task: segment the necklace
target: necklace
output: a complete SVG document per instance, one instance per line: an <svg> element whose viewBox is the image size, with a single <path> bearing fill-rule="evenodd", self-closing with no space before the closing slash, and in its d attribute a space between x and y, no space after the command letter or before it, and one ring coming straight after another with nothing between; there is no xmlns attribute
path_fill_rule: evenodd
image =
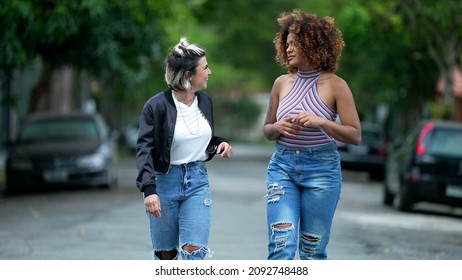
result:
<svg viewBox="0 0 462 280"><path fill-rule="evenodd" d="M185 117L181 108L181 106L180 102L175 93L173 93L174 99L176 101L175 104L179 111L185 125L191 135L198 135L199 133L199 120L198 109L196 103L195 105L193 100L192 106L194 106L195 112L196 126L196 130L197 131L193 132L188 125Z"/></svg>

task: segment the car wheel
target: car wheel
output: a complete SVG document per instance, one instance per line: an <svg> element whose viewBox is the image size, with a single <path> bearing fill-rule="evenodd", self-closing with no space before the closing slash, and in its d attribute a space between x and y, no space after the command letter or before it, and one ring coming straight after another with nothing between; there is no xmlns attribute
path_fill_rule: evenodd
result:
<svg viewBox="0 0 462 280"><path fill-rule="evenodd" d="M383 168L379 168L369 172L370 179L373 181L383 181L385 178L385 172Z"/></svg>
<svg viewBox="0 0 462 280"><path fill-rule="evenodd" d="M7 185L4 191L4 194L8 196L9 195L15 194L14 193L14 191L9 187Z"/></svg>
<svg viewBox="0 0 462 280"><path fill-rule="evenodd" d="M386 184L384 184L383 193L383 204L387 205L388 206L392 206L394 201L395 196L391 193Z"/></svg>
<svg viewBox="0 0 462 280"><path fill-rule="evenodd" d="M17 190L16 185L12 179L11 181L7 175L5 182L5 187L4 194L7 195L12 195L17 193Z"/></svg>
<svg viewBox="0 0 462 280"><path fill-rule="evenodd" d="M410 189L408 185L404 183L403 183L400 189L400 191L398 195L398 199L397 208L398 210L407 212L411 211L414 200Z"/></svg>

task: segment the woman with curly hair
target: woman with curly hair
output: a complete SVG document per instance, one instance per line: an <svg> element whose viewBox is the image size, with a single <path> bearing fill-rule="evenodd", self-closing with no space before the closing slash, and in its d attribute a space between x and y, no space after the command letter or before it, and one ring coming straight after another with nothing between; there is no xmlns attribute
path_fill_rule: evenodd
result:
<svg viewBox="0 0 462 280"><path fill-rule="evenodd" d="M277 20L281 28L274 39L275 46L277 51L276 60L288 69L288 73L280 76L274 81L263 132L268 140L276 141L274 153L269 162L267 170L266 191L268 235L268 259L293 259L298 247L300 259L327 259L326 247L329 241L333 218L340 195L342 181L339 155L335 140L352 144L359 144L361 140L361 131L360 122L351 90L345 81L335 74L344 45L341 32L334 24L332 17L321 17L298 10L288 13L282 13ZM336 122L337 116L342 121Z"/></svg>

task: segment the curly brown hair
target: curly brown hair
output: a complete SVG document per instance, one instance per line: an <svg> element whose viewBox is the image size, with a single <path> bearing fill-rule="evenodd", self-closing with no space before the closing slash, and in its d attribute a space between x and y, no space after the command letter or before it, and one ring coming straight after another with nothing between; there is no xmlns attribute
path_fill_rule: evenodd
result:
<svg viewBox="0 0 462 280"><path fill-rule="evenodd" d="M304 12L300 10L294 10L289 13L285 12L281 13L277 21L282 28L276 34L274 41L275 47L277 52L276 57L276 61L283 66L288 68L289 72L294 73L297 69L289 66L286 51L286 41L289 33L293 33L296 37L294 44L301 50L305 57L306 61L316 69L321 69L327 72L334 73L337 69L341 54L345 44L341 32L334 24L334 19L330 17L319 17L314 14Z"/></svg>

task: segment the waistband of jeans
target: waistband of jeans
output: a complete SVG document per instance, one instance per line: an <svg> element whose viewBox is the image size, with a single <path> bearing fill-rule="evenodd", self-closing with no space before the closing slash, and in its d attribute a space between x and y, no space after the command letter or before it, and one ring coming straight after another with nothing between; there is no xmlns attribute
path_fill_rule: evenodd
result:
<svg viewBox="0 0 462 280"><path fill-rule="evenodd" d="M324 145L313 147L300 147L292 148L286 147L278 143L276 143L276 150L277 152L286 153L303 153L312 154L318 152L332 151L337 149L337 147L335 141L333 141L329 143Z"/></svg>
<svg viewBox="0 0 462 280"><path fill-rule="evenodd" d="M186 167L197 166L201 166L205 164L205 162L203 161L195 161L193 162L185 163L177 165L170 165L171 168Z"/></svg>

